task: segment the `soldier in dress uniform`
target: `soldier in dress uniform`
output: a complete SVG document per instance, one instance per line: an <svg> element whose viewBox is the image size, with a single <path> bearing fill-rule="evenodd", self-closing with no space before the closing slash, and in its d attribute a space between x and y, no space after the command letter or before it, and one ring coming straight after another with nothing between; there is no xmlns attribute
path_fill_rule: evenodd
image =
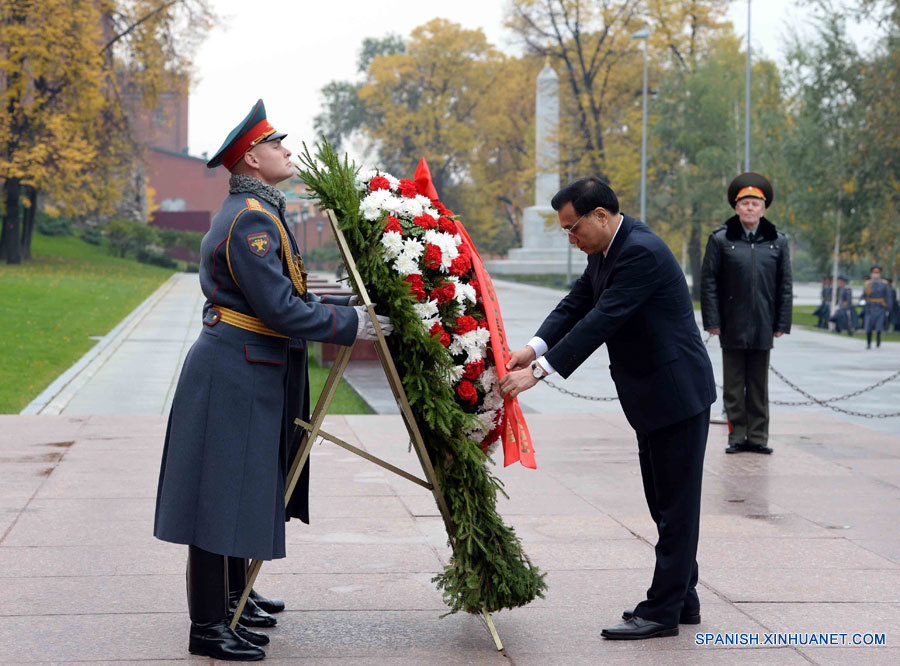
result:
<svg viewBox="0 0 900 666"><path fill-rule="evenodd" d="M253 594L234 632L228 622L245 583L246 558L266 560L285 557L285 521L294 516L308 523L308 465L305 469L288 508L284 503L286 474L293 458L289 434L294 417L310 418L306 340L350 345L356 339L375 339L374 326L362 306L354 306L355 297L317 297L306 290L306 275L296 241L284 219L285 197L274 185L294 175L290 151L280 144L286 134L275 131L268 119L261 99L226 139L207 167L225 166L231 173L229 192L201 244L200 286L205 296L201 333L185 359L170 413L158 487L154 535L162 540L188 545L187 588L190 619L189 652L221 659L246 661L263 659L268 636L244 626L273 626L276 620L261 609L281 610L284 604ZM386 317L377 317L386 335L393 329Z"/></svg>
<svg viewBox="0 0 900 666"><path fill-rule="evenodd" d="M859 321L857 312L853 302L852 288L849 285L846 276L838 276L837 309L831 319L835 324L835 330L839 333L846 332L852 336L859 327Z"/></svg>
<svg viewBox="0 0 900 666"><path fill-rule="evenodd" d="M867 349L871 349L872 333L876 332L876 347L880 347L881 333L886 329L888 313L891 309L893 300L891 291L888 285L881 277L881 268L875 264L870 270L870 278L865 282L864 291L865 302L864 313L864 321L867 343Z"/></svg>
<svg viewBox="0 0 900 666"><path fill-rule="evenodd" d="M832 292L832 286L833 278L829 276L823 276L821 280L822 284L821 291L821 299L820 306L812 313L817 316L817 322L816 326L823 329L827 329L830 315Z"/></svg>

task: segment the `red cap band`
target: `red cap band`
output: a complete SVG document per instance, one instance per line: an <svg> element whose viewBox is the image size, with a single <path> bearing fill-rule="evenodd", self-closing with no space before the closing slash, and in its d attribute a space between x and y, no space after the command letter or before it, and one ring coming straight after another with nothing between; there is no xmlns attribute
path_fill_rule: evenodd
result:
<svg viewBox="0 0 900 666"><path fill-rule="evenodd" d="M263 119L252 127L245 133L231 146L222 154L222 164L230 171L240 160L244 154L258 143L275 132L275 130L267 119Z"/></svg>

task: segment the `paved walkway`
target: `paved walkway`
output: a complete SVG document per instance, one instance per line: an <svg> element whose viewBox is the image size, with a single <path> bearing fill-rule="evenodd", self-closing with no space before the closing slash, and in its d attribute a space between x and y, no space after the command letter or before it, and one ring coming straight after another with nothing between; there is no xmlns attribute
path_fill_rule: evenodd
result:
<svg viewBox="0 0 900 666"><path fill-rule="evenodd" d="M524 399L540 469L496 468L511 498L500 502L500 512L516 529L532 559L548 573L548 598L494 617L507 649L497 654L479 620L466 614L439 618L445 607L429 579L448 557L443 527L428 492L327 443L313 448L312 526L288 526L288 558L265 565L258 588L286 599L288 608L273 631L268 663L340 664L665 664L676 663L831 664L900 662L900 510L900 437L895 426L878 431L829 412L776 409L772 424L773 456L724 455L724 425L712 425L706 462L699 561L703 624L684 628L679 638L630 643L604 642L598 631L642 597L652 574L654 529L643 500L634 436L615 404L577 401L545 387ZM186 610L183 591L184 548L156 541L151 536L156 481L168 405L183 355L197 333L200 304L195 276L175 276L22 414L0 416L0 577L6 594L0 596L0 663L178 663L188 659ZM899 344L868 352L853 348L861 341L799 331L779 345L772 362L822 395L845 392L897 367ZM886 634L887 647L697 647L696 632L717 633L817 632ZM410 471L417 472L397 416L328 417L329 431ZM559 293L501 282L500 298L512 344L524 343ZM612 395L601 351L564 386L599 395ZM897 388L888 384L871 398L871 409L898 409Z"/></svg>

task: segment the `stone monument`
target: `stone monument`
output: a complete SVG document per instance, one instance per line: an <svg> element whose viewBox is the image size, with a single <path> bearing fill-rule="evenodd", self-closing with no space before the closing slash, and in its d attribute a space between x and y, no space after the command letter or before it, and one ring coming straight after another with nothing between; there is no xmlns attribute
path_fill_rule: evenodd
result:
<svg viewBox="0 0 900 666"><path fill-rule="evenodd" d="M557 214L550 205L550 200L560 188L558 135L559 121L559 78L548 62L537 76L535 121L536 131L536 149L535 204L523 210L522 231L522 247L511 249L506 260L497 260L485 262L488 269L492 274L566 274L570 257L572 274L576 276L582 272L587 263L586 255L576 248L570 250L567 236L559 230Z"/></svg>

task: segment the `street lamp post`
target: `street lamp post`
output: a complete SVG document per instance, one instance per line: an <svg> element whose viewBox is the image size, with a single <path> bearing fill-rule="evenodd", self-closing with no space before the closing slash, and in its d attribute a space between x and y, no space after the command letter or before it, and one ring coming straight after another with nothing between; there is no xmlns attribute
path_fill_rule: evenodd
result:
<svg viewBox="0 0 900 666"><path fill-rule="evenodd" d="M648 86L648 40L650 33L649 28L645 27L632 35L632 38L643 40L643 100L642 123L641 171L640 196L640 217L642 221L646 223L646 181L647 159L647 108Z"/></svg>
<svg viewBox="0 0 900 666"><path fill-rule="evenodd" d="M750 171L751 135L751 121L750 117L751 105L751 0L747 0L747 42L746 65L745 117L745 171Z"/></svg>

